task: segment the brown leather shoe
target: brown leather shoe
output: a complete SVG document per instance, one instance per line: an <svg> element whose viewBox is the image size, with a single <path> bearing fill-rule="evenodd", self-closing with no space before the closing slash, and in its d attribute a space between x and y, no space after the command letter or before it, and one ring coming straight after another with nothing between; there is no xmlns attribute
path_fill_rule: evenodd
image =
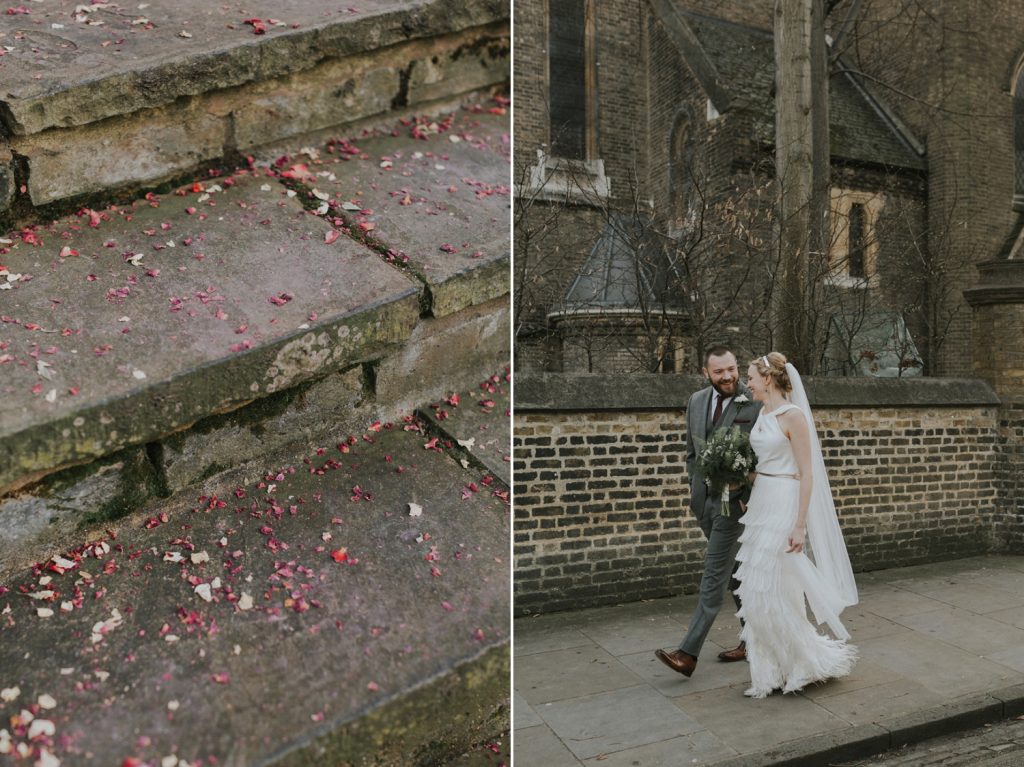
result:
<svg viewBox="0 0 1024 767"><path fill-rule="evenodd" d="M680 650L669 652L658 649L655 652L656 657L663 663L673 670L687 677L691 676L697 664L697 658Z"/></svg>
<svg viewBox="0 0 1024 767"><path fill-rule="evenodd" d="M741 642L735 649L724 651L718 654L718 660L722 662L733 662L746 660L747 656L745 642Z"/></svg>

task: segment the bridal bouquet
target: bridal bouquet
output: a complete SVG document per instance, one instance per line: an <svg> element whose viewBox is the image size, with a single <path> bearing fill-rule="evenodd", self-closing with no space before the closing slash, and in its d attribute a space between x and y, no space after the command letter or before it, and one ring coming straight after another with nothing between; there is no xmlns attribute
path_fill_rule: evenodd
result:
<svg viewBox="0 0 1024 767"><path fill-rule="evenodd" d="M748 474L755 469L757 460L747 434L736 425L729 429L717 429L701 448L696 458L696 468L702 475L712 494L723 494L722 514L728 515L728 490L730 484L747 484Z"/></svg>

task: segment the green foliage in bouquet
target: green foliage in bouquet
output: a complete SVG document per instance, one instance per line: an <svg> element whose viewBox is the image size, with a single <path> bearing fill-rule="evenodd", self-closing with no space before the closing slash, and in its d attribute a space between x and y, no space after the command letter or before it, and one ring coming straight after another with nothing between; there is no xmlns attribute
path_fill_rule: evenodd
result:
<svg viewBox="0 0 1024 767"><path fill-rule="evenodd" d="M729 484L747 484L748 474L755 469L757 460L748 435L736 425L729 429L717 429L702 446L696 458L696 468L703 476L713 495L721 494Z"/></svg>

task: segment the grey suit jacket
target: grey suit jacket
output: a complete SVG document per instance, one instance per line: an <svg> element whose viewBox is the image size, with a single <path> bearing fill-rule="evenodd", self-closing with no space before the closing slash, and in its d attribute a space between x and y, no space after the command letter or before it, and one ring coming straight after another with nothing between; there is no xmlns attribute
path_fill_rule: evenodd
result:
<svg viewBox="0 0 1024 767"><path fill-rule="evenodd" d="M720 503L720 498L709 498L708 489L703 477L695 468L696 455L699 447L708 437L708 415L712 398L713 388L709 386L696 392L691 396L687 406L686 421L687 436L686 443L686 461L691 493L690 507L693 512L698 518L702 518L706 506L717 507ZM745 385L740 384L737 394L724 411L716 428L729 428L736 425L749 434L761 408L761 403L754 400L752 395ZM749 498L749 485L734 496L730 502L735 503L742 499ZM748 401L741 404L735 401L743 395Z"/></svg>

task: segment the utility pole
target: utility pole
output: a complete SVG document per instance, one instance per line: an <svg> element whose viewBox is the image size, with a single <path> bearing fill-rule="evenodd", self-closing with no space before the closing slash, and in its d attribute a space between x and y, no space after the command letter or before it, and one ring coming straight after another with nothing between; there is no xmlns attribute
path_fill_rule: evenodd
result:
<svg viewBox="0 0 1024 767"><path fill-rule="evenodd" d="M820 357L820 323L827 320L819 311L820 285L813 284L824 276L828 245L829 177L828 92L827 60L822 0L776 0L774 27L776 92L776 161L777 167L780 256L773 310L777 332L776 346L803 372L814 374Z"/></svg>

